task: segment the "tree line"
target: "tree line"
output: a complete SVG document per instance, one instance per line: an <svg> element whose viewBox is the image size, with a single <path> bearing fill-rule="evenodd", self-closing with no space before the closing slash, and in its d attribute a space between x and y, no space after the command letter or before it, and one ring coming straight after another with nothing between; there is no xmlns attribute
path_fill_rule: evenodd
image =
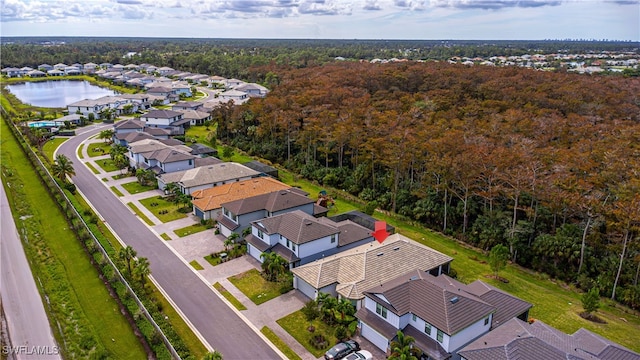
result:
<svg viewBox="0 0 640 360"><path fill-rule="evenodd" d="M539 72L526 69L474 67L433 62L392 64L335 63L298 69L269 69L277 73L279 83L265 99L254 99L240 107L222 106L214 110L218 139L274 162L279 163L309 179L354 194L374 208L391 211L488 251L499 243L508 248L511 261L588 289L597 286L601 293L636 308L640 308L640 242L640 79Z"/></svg>

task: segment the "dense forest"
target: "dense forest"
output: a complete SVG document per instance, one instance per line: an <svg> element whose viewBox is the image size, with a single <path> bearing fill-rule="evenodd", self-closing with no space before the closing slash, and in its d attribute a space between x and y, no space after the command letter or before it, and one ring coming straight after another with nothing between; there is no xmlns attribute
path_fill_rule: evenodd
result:
<svg viewBox="0 0 640 360"><path fill-rule="evenodd" d="M598 53L606 51L639 53L640 44L636 42L590 41L508 41L494 40L490 41L432 40L348 40L238 39L134 38L49 37L3 37L1 67L32 67L45 63L51 64L62 63L68 64L92 62L98 64L106 62L114 64L149 63L158 66L167 66L185 71L256 81L261 79L250 79L249 67L273 64L299 68L333 62L336 57L354 60L388 59L393 58L413 60L445 60L455 56L472 58L477 57L506 56L539 53L545 54L558 53Z"/></svg>
<svg viewBox="0 0 640 360"><path fill-rule="evenodd" d="M640 79L537 72L528 69L472 67L431 62L394 64L340 63L290 70L253 69L257 72L276 71L280 82L266 99L255 99L240 107L225 106L213 111L218 125L218 138L274 162L281 163L305 177L351 193L375 207L394 212L486 250L500 243L509 247L512 261L588 289L596 284L603 293L639 309L640 305L640 124Z"/></svg>

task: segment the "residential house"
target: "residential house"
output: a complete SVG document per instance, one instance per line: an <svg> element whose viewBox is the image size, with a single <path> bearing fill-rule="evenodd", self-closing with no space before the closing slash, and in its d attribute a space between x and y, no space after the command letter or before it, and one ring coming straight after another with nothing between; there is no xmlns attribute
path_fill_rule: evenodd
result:
<svg viewBox="0 0 640 360"><path fill-rule="evenodd" d="M50 71L48 70L53 70L53 66L50 65L45 63L38 66L37 69L43 72Z"/></svg>
<svg viewBox="0 0 640 360"><path fill-rule="evenodd" d="M99 65L101 69L107 70L112 68L114 66L110 63L102 63Z"/></svg>
<svg viewBox="0 0 640 360"><path fill-rule="evenodd" d="M174 71L174 69L169 67L159 67L161 68L157 68L156 71L157 72L162 76L166 76L169 73Z"/></svg>
<svg viewBox="0 0 640 360"><path fill-rule="evenodd" d="M189 102L185 101L181 101L172 105L172 110L176 111L187 110L201 110L204 104L201 102L197 102L193 101Z"/></svg>
<svg viewBox="0 0 640 360"><path fill-rule="evenodd" d="M64 76L65 74L63 70L55 69L47 71L47 75L50 76Z"/></svg>
<svg viewBox="0 0 640 360"><path fill-rule="evenodd" d="M20 67L20 71L23 73L21 74L25 74L30 71L34 70L33 68L26 66L21 68Z"/></svg>
<svg viewBox="0 0 640 360"><path fill-rule="evenodd" d="M113 125L114 137L121 134L124 135L134 132L142 132L145 127L145 123L137 119L128 119L126 120L117 122Z"/></svg>
<svg viewBox="0 0 640 360"><path fill-rule="evenodd" d="M360 322L361 335L384 351L388 351L390 343L394 340L398 330L415 339L414 347L420 349L427 358L436 360L459 359L456 353L459 349L503 323L513 318L528 319L528 311L533 305L478 280L468 286L444 274L436 276L421 270L413 270L387 282L382 282L365 291L364 306L357 311L356 316Z"/></svg>
<svg viewBox="0 0 640 360"><path fill-rule="evenodd" d="M299 189L293 188L281 190L228 202L222 204L222 214L217 217L219 225L220 233L227 237L233 233L242 234L244 229L248 228L254 220L258 220L296 210L300 210L311 215L319 215L326 214L327 208L315 207L315 201L307 196L308 194Z"/></svg>
<svg viewBox="0 0 640 360"><path fill-rule="evenodd" d="M132 131L134 132L118 133L114 134L113 139L114 144L125 146L129 147L128 146L133 143L143 140L158 140L156 137L146 132L140 131Z"/></svg>
<svg viewBox="0 0 640 360"><path fill-rule="evenodd" d="M118 97L129 100L138 104L138 110L145 110L150 108L151 104L150 95L143 93L139 93L135 94L122 94L118 95Z"/></svg>
<svg viewBox="0 0 640 360"><path fill-rule="evenodd" d="M144 122L146 126L153 127L169 128L174 127L179 127L188 122L183 120L183 114L180 112L169 110L152 110L147 113L142 115L141 115L139 119Z"/></svg>
<svg viewBox="0 0 640 360"><path fill-rule="evenodd" d="M68 66L64 68L64 71L65 75L78 75L82 73L80 68L79 68L75 66Z"/></svg>
<svg viewBox="0 0 640 360"><path fill-rule="evenodd" d="M156 96L160 96L167 97L172 94L173 94L173 90L169 87L163 86L161 87L160 86L156 87L148 88L147 93L147 94Z"/></svg>
<svg viewBox="0 0 640 360"><path fill-rule="evenodd" d="M268 89L265 87L261 85L253 83L245 83L234 87L234 90L240 91L245 93L249 95L247 96L254 97L264 97L268 93Z"/></svg>
<svg viewBox="0 0 640 360"><path fill-rule="evenodd" d="M317 218L299 210L289 212L251 222L251 233L245 237L247 244L248 254L263 263L263 254L270 252L276 253L288 261L290 269L302 265L323 257L332 255L342 251L366 244L374 240L370 230L347 220L337 223L326 217Z"/></svg>
<svg viewBox="0 0 640 360"><path fill-rule="evenodd" d="M249 96L245 92L234 90L228 90L219 94L219 98L224 101L228 101L231 100L237 105L241 104L245 102L249 99Z"/></svg>
<svg viewBox="0 0 640 360"><path fill-rule="evenodd" d="M571 335L566 334L538 320L529 323L516 318L512 318L504 324L472 342L460 350L458 354L462 360L484 360L489 359L512 360L536 360L540 359L551 360L640 360L640 355L614 342L604 338L590 331L581 328Z"/></svg>
<svg viewBox="0 0 640 360"><path fill-rule="evenodd" d="M116 64L111 67L111 69L114 71L123 72L125 69L124 65L120 64Z"/></svg>
<svg viewBox="0 0 640 360"><path fill-rule="evenodd" d="M149 169L158 174L176 172L194 168L196 157L190 154L191 149L184 145L172 146L167 145L160 141L155 139L145 139L128 144L129 149L128 154L130 166L137 169L138 168Z"/></svg>
<svg viewBox="0 0 640 360"><path fill-rule="evenodd" d="M188 120L188 124L191 126L199 125L203 125L206 121L211 120L211 113L203 111L197 110L177 110L183 114L183 119Z"/></svg>
<svg viewBox="0 0 640 360"><path fill-rule="evenodd" d="M291 187L283 183L272 178L262 176L256 178L228 183L221 185L200 190L193 191L191 194L193 198L192 202L195 215L203 220L214 219L218 218L223 204L248 197L251 197L279 190L285 190Z"/></svg>
<svg viewBox="0 0 640 360"><path fill-rule="evenodd" d="M215 156L219 155L217 149L212 148L208 146L197 143L195 143L189 146L192 150L191 154L202 158L204 157ZM254 168L248 167L252 169ZM256 170L259 172L261 171Z"/></svg>
<svg viewBox="0 0 640 360"><path fill-rule="evenodd" d="M192 95L191 89L191 85L189 83L182 81L171 82L172 93L176 95L180 96L191 97ZM179 100L179 98L175 100Z"/></svg>
<svg viewBox="0 0 640 360"><path fill-rule="evenodd" d="M242 164L250 168L260 172L277 179L278 177L278 172L277 168L274 167L261 162L256 160L255 160Z"/></svg>
<svg viewBox="0 0 640 360"><path fill-rule="evenodd" d="M365 296L363 292L413 270L418 270L436 275L449 272L449 265L453 258L416 242L400 234L393 234L381 243L376 241L335 254L292 269L294 275L293 286L311 299L316 299L319 291L350 300L358 308L362 308Z"/></svg>
<svg viewBox="0 0 640 360"><path fill-rule="evenodd" d="M97 99L85 99L68 105L67 108L69 113L79 113L87 117L92 113L95 118L99 120L105 111L111 111L117 115L127 112L134 112L138 110L138 103L119 96L105 96Z"/></svg>
<svg viewBox="0 0 640 360"><path fill-rule="evenodd" d="M37 70L33 70L26 73L26 76L33 77L44 77L47 75L42 71Z"/></svg>
<svg viewBox="0 0 640 360"><path fill-rule="evenodd" d="M23 75L23 73L20 69L13 67L6 67L1 70L2 74L8 77L19 77Z"/></svg>
<svg viewBox="0 0 640 360"><path fill-rule="evenodd" d="M226 79L222 80L222 82L225 86L228 89L232 89L240 85L245 83L244 81L233 78L229 79Z"/></svg>
<svg viewBox="0 0 640 360"><path fill-rule="evenodd" d="M53 69L56 70L64 71L64 69L69 65L67 65L63 63L58 63L53 66Z"/></svg>
<svg viewBox="0 0 640 360"><path fill-rule="evenodd" d="M91 74L95 72L98 67L98 65L94 63L90 62L85 64L84 63L83 69L84 73Z"/></svg>
<svg viewBox="0 0 640 360"><path fill-rule="evenodd" d="M158 177L158 186L162 191L166 185L170 183L175 183L179 186L182 193L191 194L196 191L226 184L232 182L246 180L260 176L261 174L240 164L231 162L223 162L213 165L197 167L188 170L172 172L171 174L164 174ZM192 149L184 146L190 150ZM196 156L190 155L196 158Z"/></svg>

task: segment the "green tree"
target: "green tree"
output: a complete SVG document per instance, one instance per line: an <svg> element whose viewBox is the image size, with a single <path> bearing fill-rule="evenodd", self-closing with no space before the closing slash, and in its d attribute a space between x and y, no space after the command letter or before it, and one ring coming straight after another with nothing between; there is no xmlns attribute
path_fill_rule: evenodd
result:
<svg viewBox="0 0 640 360"><path fill-rule="evenodd" d="M73 166L73 162L69 158L62 154L56 156L53 166L52 164L52 174L61 181L67 183L67 176L71 176L75 175L75 171Z"/></svg>
<svg viewBox="0 0 640 360"><path fill-rule="evenodd" d="M509 249L505 245L499 244L493 247L489 255L489 264L491 269L494 273L494 276L497 280L499 271L506 267L509 256Z"/></svg>
<svg viewBox="0 0 640 360"><path fill-rule="evenodd" d="M102 139L106 144L106 142L110 142L114 134L114 130L112 129L108 129L106 130L102 130L98 135L98 139Z"/></svg>
<svg viewBox="0 0 640 360"><path fill-rule="evenodd" d="M589 316L594 312L600 307L600 298L599 289L594 286L587 292L582 295L581 299L583 308L586 314Z"/></svg>
<svg viewBox="0 0 640 360"><path fill-rule="evenodd" d="M415 342L414 338L410 336L406 336L402 331L398 330L396 336L396 340L392 341L390 345L391 350L391 354L387 359L394 360L418 360L416 353L412 348Z"/></svg>
<svg viewBox="0 0 640 360"><path fill-rule="evenodd" d="M262 268L266 276L267 280L272 282L277 281L280 275L285 273L288 269L289 262L283 258L279 255L273 252L264 253L260 256L263 258Z"/></svg>
<svg viewBox="0 0 640 360"><path fill-rule="evenodd" d="M132 267L131 265L137 254L136 250L134 249L130 246L126 246L126 247L121 249L118 253L118 258L123 261L125 262L128 272L129 275L132 275Z"/></svg>
<svg viewBox="0 0 640 360"><path fill-rule="evenodd" d="M219 352L216 349L214 352L210 352L204 355L202 359L203 360L223 360L223 355Z"/></svg>
<svg viewBox="0 0 640 360"><path fill-rule="evenodd" d="M122 171L122 170L126 168L129 164L128 158L123 154L118 154L116 155L115 155L113 160L115 167Z"/></svg>
<svg viewBox="0 0 640 360"><path fill-rule="evenodd" d="M150 273L151 272L150 268L150 264L147 258L141 257L136 260L134 265L133 272L133 273L139 277L140 284L144 287L144 286L146 282L146 278Z"/></svg>

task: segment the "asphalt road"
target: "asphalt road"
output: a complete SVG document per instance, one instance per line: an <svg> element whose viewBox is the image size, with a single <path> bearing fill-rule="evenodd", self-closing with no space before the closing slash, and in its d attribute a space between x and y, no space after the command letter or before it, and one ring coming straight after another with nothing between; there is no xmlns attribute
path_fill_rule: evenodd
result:
<svg viewBox="0 0 640 360"><path fill-rule="evenodd" d="M32 360L39 359L61 359L44 307L20 240L3 186L0 185L0 212L1 216L0 257L0 291L12 346L3 343L0 351L5 354L11 353L18 359Z"/></svg>
<svg viewBox="0 0 640 360"><path fill-rule="evenodd" d="M63 143L56 153L64 154L73 161L76 174L72 179L75 184L101 216L125 243L135 249L139 257L147 257L150 263L152 276L205 339L214 349L222 353L225 360L277 359L281 358L263 339L212 291L211 286L205 283L195 274L144 224L87 168L82 165L76 154L76 150L82 141L106 127L101 127L78 135Z"/></svg>

